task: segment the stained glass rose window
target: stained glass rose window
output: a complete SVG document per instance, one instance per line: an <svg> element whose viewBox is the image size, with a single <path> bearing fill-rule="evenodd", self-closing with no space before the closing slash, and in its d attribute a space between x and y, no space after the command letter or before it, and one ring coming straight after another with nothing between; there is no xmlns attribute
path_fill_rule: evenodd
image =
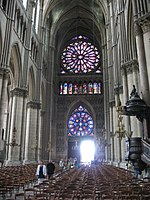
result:
<svg viewBox="0 0 150 200"><path fill-rule="evenodd" d="M92 117L89 113L85 108L86 107L80 106L76 109L75 109L68 121L68 136L78 136L93 135L94 123Z"/></svg>
<svg viewBox="0 0 150 200"><path fill-rule="evenodd" d="M98 51L97 47L96 47L90 43L88 38L83 36L77 36L79 37L74 37L68 46L64 49L61 57L63 69L74 73L86 73L94 71L96 71L98 68L99 63L100 59L99 51Z"/></svg>

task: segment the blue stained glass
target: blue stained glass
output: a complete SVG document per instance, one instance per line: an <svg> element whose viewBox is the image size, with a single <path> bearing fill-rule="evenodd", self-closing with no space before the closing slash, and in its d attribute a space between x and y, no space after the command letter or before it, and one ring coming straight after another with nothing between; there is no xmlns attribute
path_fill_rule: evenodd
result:
<svg viewBox="0 0 150 200"><path fill-rule="evenodd" d="M82 106L80 106L76 109L75 109L68 121L68 136L76 136L93 135L94 123L92 118L88 111Z"/></svg>
<svg viewBox="0 0 150 200"><path fill-rule="evenodd" d="M89 42L87 37L79 35L80 36L77 36L72 38L72 43L69 44L63 51L61 58L63 67L67 70L74 73L87 73L96 70L95 67L97 67L99 63L100 59L100 56L97 48Z"/></svg>
<svg viewBox="0 0 150 200"><path fill-rule="evenodd" d="M80 81L79 83L75 82L74 83L70 82L69 83L65 82L64 83L60 82L59 85L59 94L62 95L71 95L76 94L74 95L80 94L78 95L83 94L83 95L86 94L102 94L102 83L100 82L95 81L93 82L90 81L89 83L85 82L84 83Z"/></svg>
<svg viewBox="0 0 150 200"><path fill-rule="evenodd" d="M72 90L73 86L72 83L69 83L68 92L68 94L72 94Z"/></svg>
<svg viewBox="0 0 150 200"><path fill-rule="evenodd" d="M63 94L67 94L67 83L64 83L63 90Z"/></svg>

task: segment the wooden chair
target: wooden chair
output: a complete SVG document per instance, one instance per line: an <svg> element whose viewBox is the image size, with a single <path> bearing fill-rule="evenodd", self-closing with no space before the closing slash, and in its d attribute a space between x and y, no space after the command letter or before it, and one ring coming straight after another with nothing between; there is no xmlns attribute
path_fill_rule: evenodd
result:
<svg viewBox="0 0 150 200"><path fill-rule="evenodd" d="M127 196L126 195L125 200L141 200L141 197L138 195L129 195L131 196ZM143 200L143 199L142 198L142 200Z"/></svg>
<svg viewBox="0 0 150 200"><path fill-rule="evenodd" d="M74 195L72 194L64 193L58 198L65 200L73 200L74 199Z"/></svg>
<svg viewBox="0 0 150 200"><path fill-rule="evenodd" d="M37 192L37 190L33 188L27 188L25 189L24 190L24 194L26 198L27 199L31 199L33 196L34 198Z"/></svg>
<svg viewBox="0 0 150 200"><path fill-rule="evenodd" d="M45 193L40 193L42 194L36 194L35 197L37 199L49 200L49 195Z"/></svg>
<svg viewBox="0 0 150 200"><path fill-rule="evenodd" d="M141 198L141 200L150 200L150 195L142 195Z"/></svg>
<svg viewBox="0 0 150 200"><path fill-rule="evenodd" d="M110 194L105 194L107 195L102 195L101 200L116 200L114 196Z"/></svg>
<svg viewBox="0 0 150 200"><path fill-rule="evenodd" d="M15 200L15 198L6 198L6 200Z"/></svg>
<svg viewBox="0 0 150 200"><path fill-rule="evenodd" d="M2 196L4 198L5 197L8 190L7 191L7 187L0 187L0 196Z"/></svg>
<svg viewBox="0 0 150 200"><path fill-rule="evenodd" d="M25 200L25 194L23 193L19 193L15 194L15 200Z"/></svg>
<svg viewBox="0 0 150 200"><path fill-rule="evenodd" d="M95 200L95 196L92 194L83 194L82 196L81 194L81 199L84 200L88 200L86 199L91 200Z"/></svg>

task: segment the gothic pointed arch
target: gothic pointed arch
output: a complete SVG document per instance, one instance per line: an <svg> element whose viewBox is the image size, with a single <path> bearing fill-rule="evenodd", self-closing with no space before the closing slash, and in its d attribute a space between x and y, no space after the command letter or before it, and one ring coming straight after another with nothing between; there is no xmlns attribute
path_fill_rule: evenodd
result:
<svg viewBox="0 0 150 200"><path fill-rule="evenodd" d="M49 95L53 98L46 99L47 108L46 115L50 112L50 116L52 116L52 120L47 127L52 127L50 131L47 135L51 135L53 145L56 150L57 158L60 157L67 158L67 150L69 143L65 143L69 139L67 134L68 126L68 121L73 113L78 111L82 115L81 113L90 116L90 124L92 120L93 122L92 132L86 135L95 134L99 131L104 123L103 108L104 93L103 86L103 50L102 48L105 43L106 46L106 21L107 5L97 1L84 0L80 1L72 1L67 0L62 3L61 1L51 1L45 12L44 25L46 28L44 39L46 45L44 51L45 66L43 66L43 75L45 72L46 95L51 94L54 87L55 95ZM78 55L75 60L79 59L78 64L80 65L79 70L75 66L74 70L67 69L62 64L62 60L66 61L65 57L61 58L64 52L63 51L73 40L71 39L75 39L72 47L74 50L74 58L78 52ZM69 56L69 67L72 68L71 59ZM86 61L82 60L84 52L86 55ZM71 53L69 49L66 53L66 58ZM77 47L83 49L80 51L76 51ZM82 128L80 122L78 128ZM73 73L77 70L80 73ZM83 134L81 130L79 135ZM77 46L75 42L79 42ZM88 127L84 126L84 130ZM87 45L86 53L85 49ZM81 120L84 120L81 116ZM47 57L49 57L47 62ZM67 73L62 73L64 71Z"/></svg>
<svg viewBox="0 0 150 200"><path fill-rule="evenodd" d="M28 90L29 100L33 100L35 96L35 77L33 68L32 65L29 69L28 76Z"/></svg>
<svg viewBox="0 0 150 200"><path fill-rule="evenodd" d="M128 1L127 8L127 20L125 21L129 22L127 24L127 30L128 46L131 48L127 48L130 50L130 55L131 59L136 59L137 57L137 53L135 37L134 28L134 21L132 20L133 18L133 10L131 1Z"/></svg>
<svg viewBox="0 0 150 200"><path fill-rule="evenodd" d="M67 122L66 126L68 136L93 136L95 133L96 128L94 127L96 126L95 119L95 113L91 105L86 101L79 100L74 102L70 105L70 109L68 110L67 117Z"/></svg>
<svg viewBox="0 0 150 200"><path fill-rule="evenodd" d="M20 80L21 76L20 77L22 67L21 60L21 56L18 44L16 43L12 45L10 60L10 70L12 74L13 78L14 78L12 87L15 88L15 87L19 87Z"/></svg>
<svg viewBox="0 0 150 200"><path fill-rule="evenodd" d="M88 102L85 98L83 102L83 99L76 99L78 100L74 100L70 105L67 112L67 118L73 111L73 110L77 108L78 106L83 105L85 108L86 106L86 108L91 114L95 121L96 114L95 116L95 112L93 108L89 102Z"/></svg>
<svg viewBox="0 0 150 200"><path fill-rule="evenodd" d="M85 1L81 1L77 3L75 2L66 2L68 1L62 3L51 2L47 8L45 12L44 24L46 25L47 21L49 21L49 27L48 27L51 31L50 39L49 44L50 42L50 46L60 49L60 47L64 45L68 39L72 37L76 34L83 33L81 34L87 35L92 38L95 42L99 43L98 46L101 46L101 44L105 44L105 23L107 20L106 16L107 11L107 7L106 3L102 3L98 1L91 1L89 2L90 6ZM55 21L55 23L51 22ZM63 5L65 4L66 6Z"/></svg>

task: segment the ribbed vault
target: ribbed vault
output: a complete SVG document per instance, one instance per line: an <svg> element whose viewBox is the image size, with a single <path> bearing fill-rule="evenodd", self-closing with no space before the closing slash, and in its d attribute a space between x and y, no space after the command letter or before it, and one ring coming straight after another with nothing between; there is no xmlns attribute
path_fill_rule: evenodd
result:
<svg viewBox="0 0 150 200"><path fill-rule="evenodd" d="M66 0L64 1L49 1L46 7L45 14L45 24L48 19L49 23L50 35L52 36L50 41L51 45L55 46L56 49L58 49L65 44L66 44L69 39L73 36L77 34L81 34L85 35L89 37L93 43L95 43L100 47L104 42L105 24L106 18L105 20L105 15L104 4L101 2L93 0L78 0L74 1Z"/></svg>

